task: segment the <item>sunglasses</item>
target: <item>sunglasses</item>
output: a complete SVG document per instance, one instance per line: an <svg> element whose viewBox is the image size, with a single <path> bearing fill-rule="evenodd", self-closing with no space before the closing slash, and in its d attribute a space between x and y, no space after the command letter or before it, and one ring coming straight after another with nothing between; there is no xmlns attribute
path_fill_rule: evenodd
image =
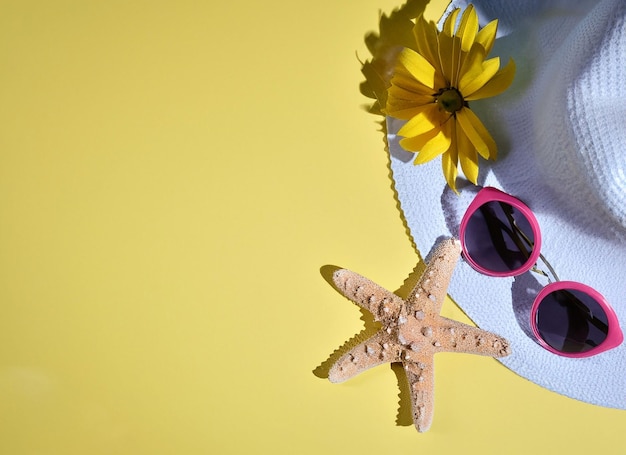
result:
<svg viewBox="0 0 626 455"><path fill-rule="evenodd" d="M464 258L475 270L486 275L497 277L517 276L531 270L548 277L549 284L542 288L536 297L531 308L531 328L539 343L549 351L562 356L578 358L592 356L618 346L624 340L616 314L607 301L599 292L584 284L571 281L560 281L552 267L541 254L541 234L538 222L529 207L516 198L495 188L487 187L480 190L462 218L460 229L460 239ZM547 273L537 269L536 264L540 258L554 278L554 283Z"/></svg>

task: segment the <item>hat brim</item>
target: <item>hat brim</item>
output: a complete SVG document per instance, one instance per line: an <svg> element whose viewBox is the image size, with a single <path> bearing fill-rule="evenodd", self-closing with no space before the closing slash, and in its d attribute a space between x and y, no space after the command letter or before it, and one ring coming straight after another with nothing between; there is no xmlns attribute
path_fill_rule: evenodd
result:
<svg viewBox="0 0 626 455"><path fill-rule="evenodd" d="M480 184L486 186L494 186L524 201L534 212L541 228L543 241L542 252L562 279L578 281L594 288L604 295L622 322L626 316L623 277L626 273L626 233L597 202L598 195L591 190L572 194L559 189L542 167L542 134L567 134L565 120L555 117L547 120L536 114L537 99L545 88L545 78L539 77L544 65L554 64L552 53L565 38L559 35L581 21L571 14L555 25L553 17L545 21L525 21L524 26L507 30L507 36L497 40L495 53L505 58L512 56L518 64L518 73L511 89L499 97L481 105L472 106L493 134L500 148L499 161L481 167ZM544 285L531 271L514 278L495 278L480 274L462 261L457 268L449 288L450 296L478 326L506 337L511 343L512 355L499 360L514 372L546 388L575 399L608 407L626 409L626 344L589 358L573 359L556 355L539 346L530 327L530 310L535 296ZM459 185L459 196L447 187L439 159L417 166L412 163L414 156L401 148L396 135L401 122L387 118L388 140L392 177L402 213L416 248L426 254L441 237L457 237L461 218L478 188L472 185ZM532 43L529 38L551 30L554 42ZM585 169L572 169L572 179Z"/></svg>

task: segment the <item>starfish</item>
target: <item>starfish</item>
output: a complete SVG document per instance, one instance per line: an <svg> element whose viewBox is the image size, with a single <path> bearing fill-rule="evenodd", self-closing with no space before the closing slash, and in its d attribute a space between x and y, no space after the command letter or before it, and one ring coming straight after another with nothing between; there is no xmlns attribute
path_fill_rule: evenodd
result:
<svg viewBox="0 0 626 455"><path fill-rule="evenodd" d="M346 297L372 314L382 327L371 337L350 349L333 364L328 373L329 380L334 383L342 382L370 368L384 363L401 362L408 381L411 398L413 423L419 432L426 432L431 426L434 408L434 354L440 352L462 352L497 357L510 355L509 341L493 333L441 316L440 311L447 294L447 288L460 254L458 241L449 239L441 242L435 250L424 272L405 300L364 277L345 269L337 270L333 275L333 280L338 290Z"/></svg>

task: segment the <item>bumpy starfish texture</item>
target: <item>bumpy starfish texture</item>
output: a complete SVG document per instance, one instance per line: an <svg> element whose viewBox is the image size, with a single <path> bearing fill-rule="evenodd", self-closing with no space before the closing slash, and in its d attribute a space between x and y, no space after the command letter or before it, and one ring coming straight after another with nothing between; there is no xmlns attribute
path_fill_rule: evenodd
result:
<svg viewBox="0 0 626 455"><path fill-rule="evenodd" d="M372 313L375 318L383 327L367 340L355 346L337 360L329 370L328 379L334 383L342 382L374 366L389 362L402 362L410 388L413 421L418 431L423 432L428 430L432 422L434 406L434 354L438 352L462 352L497 357L510 355L509 342L494 333L440 316L440 311L446 296L449 283L460 254L460 249L457 241L450 239L439 244L420 279L405 300L356 273L343 269L336 271L332 278L339 291L356 304Z"/></svg>

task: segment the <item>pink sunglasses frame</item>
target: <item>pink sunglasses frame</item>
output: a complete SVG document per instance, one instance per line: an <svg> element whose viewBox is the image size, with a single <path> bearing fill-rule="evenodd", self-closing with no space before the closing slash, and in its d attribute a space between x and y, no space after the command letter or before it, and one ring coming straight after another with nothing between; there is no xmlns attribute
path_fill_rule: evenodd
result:
<svg viewBox="0 0 626 455"><path fill-rule="evenodd" d="M582 358L592 356L616 347L621 344L624 339L617 316L605 297L593 288L578 282L568 281L556 281L545 286L538 294L535 299L531 308L531 327L535 336L543 348L553 353L564 356L574 358ZM601 306L607 317L608 332L604 341L597 346L587 351L579 353L574 353L562 352L547 344L541 336L537 326L537 313L540 305L545 296L551 293L560 290L575 290L586 294L590 296Z"/></svg>
<svg viewBox="0 0 626 455"><path fill-rule="evenodd" d="M540 258L541 246L541 233L538 221L530 208L518 199L493 187L486 187L480 190L466 211L461 222L459 235L464 259L477 271L488 276L499 277L518 276L532 269ZM577 358L589 357L614 348L621 344L624 338L617 316L613 309L603 295L594 289L584 284L571 281L556 281L544 286L535 298L531 309L530 322L533 333L541 346L552 353L566 357ZM468 252L464 239L467 225L472 215L484 204L491 201L502 202L508 204L520 211L530 223L534 238L534 247L526 263L516 270L501 272L495 272L484 268L475 262ZM607 337L601 344L585 352L573 353L559 351L548 344L542 337L537 327L537 313L543 299L549 294L561 290L575 290L589 295L601 306L607 317L608 327Z"/></svg>
<svg viewBox="0 0 626 455"><path fill-rule="evenodd" d="M497 277L504 277L521 275L533 268L540 256L541 247L542 241L540 228L537 219L531 210L518 199L493 187L485 187L479 191L475 198L469 206L462 219L460 227L460 237L463 254L464 259L476 270L485 275ZM466 245L464 240L466 228L472 215L483 205L493 201L507 203L517 209L526 217L530 224L534 237L534 247L526 263L521 267L513 271L497 272L484 268L474 261L467 250Z"/></svg>

